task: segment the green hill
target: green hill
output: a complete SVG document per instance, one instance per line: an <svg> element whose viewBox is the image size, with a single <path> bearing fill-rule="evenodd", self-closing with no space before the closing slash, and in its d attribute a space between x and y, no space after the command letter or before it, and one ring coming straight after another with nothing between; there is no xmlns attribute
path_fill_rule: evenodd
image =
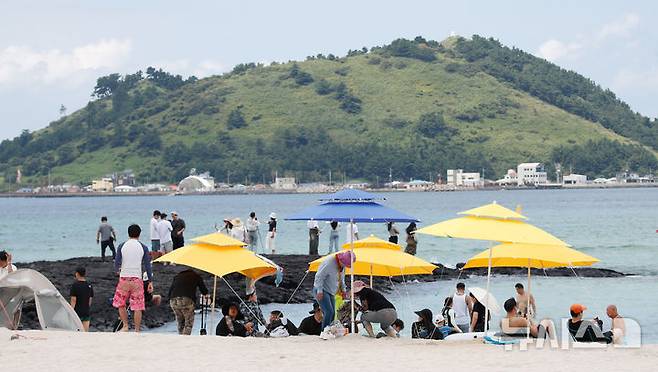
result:
<svg viewBox="0 0 658 372"><path fill-rule="evenodd" d="M104 174L128 168L135 170L141 181L175 181L186 175L191 167L209 171L218 178L252 182L270 180L273 172L294 174L303 181L325 180L330 169L336 177L387 179L390 167L397 178L426 177L456 167L476 171L484 169L487 178L499 178L506 169L526 160L556 163L591 176L608 175L627 169L644 172L657 167L658 123L631 111L623 102L588 79L516 49L507 48L496 41L475 36L471 39L451 38L441 43L418 38L412 41L400 39L382 47L351 51L344 57L317 55L303 61L268 65L240 64L231 73L200 79L185 79L154 69L123 76L115 74L100 78L94 91L96 98L82 109L50 124L47 128L0 143L0 173L10 183L18 166L31 184L41 184L48 173L56 180L83 183Z"/></svg>

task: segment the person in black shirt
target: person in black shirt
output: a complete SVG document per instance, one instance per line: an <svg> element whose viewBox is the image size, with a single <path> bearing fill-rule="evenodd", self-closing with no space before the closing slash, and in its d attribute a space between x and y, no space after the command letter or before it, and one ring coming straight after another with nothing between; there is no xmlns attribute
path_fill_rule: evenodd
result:
<svg viewBox="0 0 658 372"><path fill-rule="evenodd" d="M173 280L169 292L170 306L175 314L178 326L178 333L184 335L190 335L194 324L194 312L196 301L196 297L197 287L203 296L208 296L208 290L200 275L192 269L187 269L178 273Z"/></svg>
<svg viewBox="0 0 658 372"><path fill-rule="evenodd" d="M486 311L485 307L471 292L470 295L473 305L471 316L471 323L470 327L472 332L484 332L485 326L485 312L487 312L487 325L491 318L490 312ZM489 327L486 328L489 329Z"/></svg>
<svg viewBox="0 0 658 372"><path fill-rule="evenodd" d="M612 339L611 335L607 335L602 332L602 321L597 318L590 320L583 320L583 313L587 308L580 304L573 304L570 308L570 313L572 318L568 320L568 328L569 332L576 341L581 342L600 342L611 343Z"/></svg>
<svg viewBox="0 0 658 372"><path fill-rule="evenodd" d="M442 340L443 336L442 332L434 325L433 320L433 314L431 310L427 309L423 309L414 313L418 316L418 320L412 324L412 338L416 339L425 339Z"/></svg>
<svg viewBox="0 0 658 372"><path fill-rule="evenodd" d="M265 333L271 337L276 337L297 336L299 332L298 328L288 319L285 318L283 313L279 310L275 310L270 313L269 323L266 328Z"/></svg>
<svg viewBox="0 0 658 372"><path fill-rule="evenodd" d="M247 337L247 331L245 327L242 323L243 315L239 312L239 308L237 304L231 303L223 306L222 311L224 316L217 326L216 331L216 336L228 336Z"/></svg>
<svg viewBox="0 0 658 372"><path fill-rule="evenodd" d="M268 230L266 244L266 248L270 250L271 254L275 254L276 250L275 245L275 241L277 230L277 219L276 215L273 211L270 215L270 218L268 222Z"/></svg>
<svg viewBox="0 0 658 372"><path fill-rule="evenodd" d="M362 314L360 319L363 325L370 337L376 337L371 323L379 323L382 330L390 337L397 337L397 334L391 326L398 318L395 307L380 293L369 288L364 282L359 280L354 282L353 287L354 294L359 297Z"/></svg>
<svg viewBox="0 0 658 372"><path fill-rule="evenodd" d="M70 290L70 303L81 320L85 332L89 331L90 319L90 309L93 297L93 290L92 285L87 282L85 277L86 275L86 269L83 267L78 267L75 272L75 281Z"/></svg>
<svg viewBox="0 0 658 372"><path fill-rule="evenodd" d="M172 229L171 233L173 244L173 250L180 248L184 246L184 238L183 234L186 228L185 221L179 217L176 211L171 212L172 219L171 223L172 225Z"/></svg>
<svg viewBox="0 0 658 372"><path fill-rule="evenodd" d="M300 334L301 333L308 335L315 335L319 336L322 331L322 323L323 315L318 303L313 303L313 309L308 313L312 315L304 319L303 319L298 329Z"/></svg>

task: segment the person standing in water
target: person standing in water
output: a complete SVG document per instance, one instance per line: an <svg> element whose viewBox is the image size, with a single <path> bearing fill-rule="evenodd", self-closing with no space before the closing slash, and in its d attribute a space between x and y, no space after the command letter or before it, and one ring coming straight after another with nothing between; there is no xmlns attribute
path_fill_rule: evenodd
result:
<svg viewBox="0 0 658 372"><path fill-rule="evenodd" d="M156 252L160 251L160 236L157 227L159 223L161 217L161 213L159 210L155 210L152 215L150 222L150 233L151 247L151 251Z"/></svg>
<svg viewBox="0 0 658 372"><path fill-rule="evenodd" d="M359 240L359 234L358 227L356 223L348 223L346 226L346 243L348 244L352 242L352 241L356 241Z"/></svg>
<svg viewBox="0 0 658 372"><path fill-rule="evenodd" d="M249 250L256 252L258 251L259 229L260 223L257 218L255 212L251 212L247 221L246 222L246 228L248 237L249 245Z"/></svg>
<svg viewBox="0 0 658 372"><path fill-rule="evenodd" d="M329 248L328 253L338 252L339 250L339 223L336 221L333 221L329 222L330 227L329 244Z"/></svg>
<svg viewBox="0 0 658 372"><path fill-rule="evenodd" d="M388 222L386 226L387 226L387 230L389 234L389 237L388 241L394 244L398 244L400 231L397 227L394 222Z"/></svg>
<svg viewBox="0 0 658 372"><path fill-rule="evenodd" d="M268 250L272 253L270 254L275 254L276 250L275 245L275 241L277 229L277 224L276 215L273 211L269 216L268 227L268 231L266 244Z"/></svg>
<svg viewBox="0 0 658 372"><path fill-rule="evenodd" d="M307 223L307 227L309 230L309 255L318 255L319 240L320 230L318 222L314 220L308 220Z"/></svg>
<svg viewBox="0 0 658 372"><path fill-rule="evenodd" d="M116 254L114 244L114 240L116 240L116 233L114 229L107 221L109 220L104 215L101 219L101 223L98 228L96 236L96 241L101 247L101 255L102 261L105 261L105 257L106 249L109 247L112 254L112 258L114 261Z"/></svg>
<svg viewBox="0 0 658 372"><path fill-rule="evenodd" d="M406 229L407 236L406 241L406 245L405 252L412 255L416 255L417 249L417 239L415 233L417 229L416 223L412 221Z"/></svg>

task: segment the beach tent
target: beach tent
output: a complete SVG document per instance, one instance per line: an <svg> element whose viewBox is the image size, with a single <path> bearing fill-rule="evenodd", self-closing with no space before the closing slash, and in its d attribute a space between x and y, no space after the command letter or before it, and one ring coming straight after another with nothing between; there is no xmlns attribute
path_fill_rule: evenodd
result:
<svg viewBox="0 0 658 372"><path fill-rule="evenodd" d="M491 242L533 244L559 246L568 246L568 244L545 231L526 222L527 218L518 212L510 210L494 202L489 204L458 213L464 216L442 222L419 229L416 233L443 237L482 240L486 240ZM487 293L490 287L492 244L488 251ZM488 308L486 301L484 308Z"/></svg>
<svg viewBox="0 0 658 372"><path fill-rule="evenodd" d="M39 322L42 330L58 330L81 331L83 326L78 316L70 305L48 279L37 271L29 269L20 269L10 273L0 280L0 318L4 319L0 324L10 329L17 329L20 323L20 317L23 304L30 301L34 301Z"/></svg>
<svg viewBox="0 0 658 372"><path fill-rule="evenodd" d="M213 325L217 282L219 276L242 302L242 299L223 276L232 273L239 273L250 279L252 283L264 277L275 275L282 272L281 268L268 259L264 258L245 248L245 243L221 233L213 233L192 239L194 243L175 250L158 258L153 262L181 264L207 272L214 275L213 296L213 305L211 311L211 326Z"/></svg>
<svg viewBox="0 0 658 372"><path fill-rule="evenodd" d="M419 220L413 217L397 211L378 203L377 200L385 200L373 194L357 189L347 188L319 199L321 204L310 207L296 214L290 216L285 220L304 220L349 222L351 227L356 223L376 223L399 222L418 222ZM354 309L354 292L350 294L351 308L352 332L354 332L354 322L355 318ZM353 291L354 274L350 274L350 291ZM354 249L353 242L353 230L350 234L350 250Z"/></svg>
<svg viewBox="0 0 658 372"><path fill-rule="evenodd" d="M505 243L490 248L470 258L465 265L463 269L483 267L523 267L528 269L527 275L528 295L528 310L530 306L531 280L531 268L544 269L548 268L565 267L590 266L600 260L580 252L574 249L561 245L554 246L550 245L541 245ZM526 334L529 338L529 327Z"/></svg>
<svg viewBox="0 0 658 372"><path fill-rule="evenodd" d="M415 256L405 253L399 245L383 240L373 236L367 238L355 241L353 251L356 255L356 259L351 268L347 270L347 274L370 276L370 285L372 288L372 276L382 276L386 277L410 275L423 274L432 274L436 266ZM332 259L337 253L333 253L320 258L314 261L309 264L309 271L316 272L322 262L328 259ZM351 250L351 244L347 243L342 246L342 250Z"/></svg>

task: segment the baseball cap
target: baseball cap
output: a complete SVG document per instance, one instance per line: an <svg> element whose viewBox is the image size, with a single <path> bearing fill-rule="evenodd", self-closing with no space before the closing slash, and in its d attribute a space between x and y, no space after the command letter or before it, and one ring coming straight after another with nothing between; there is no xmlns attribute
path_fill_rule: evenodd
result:
<svg viewBox="0 0 658 372"><path fill-rule="evenodd" d="M588 308L581 304L572 304L570 308L570 311L574 313L579 314L583 312L583 311L587 309Z"/></svg>

